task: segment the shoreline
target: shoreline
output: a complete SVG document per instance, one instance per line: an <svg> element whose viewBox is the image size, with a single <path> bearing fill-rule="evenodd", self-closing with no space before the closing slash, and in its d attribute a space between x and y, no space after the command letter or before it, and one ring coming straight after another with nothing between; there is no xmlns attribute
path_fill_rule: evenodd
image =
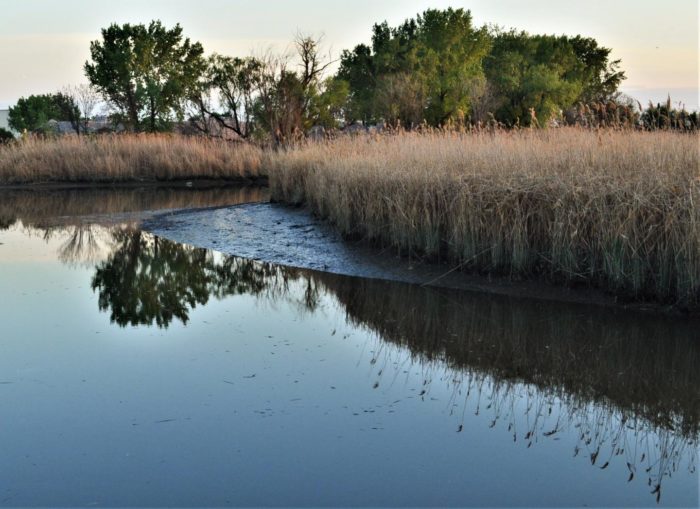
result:
<svg viewBox="0 0 700 509"><path fill-rule="evenodd" d="M319 218L308 208L269 201L269 188L259 180L243 184L239 181L218 179L177 180L179 181L127 182L104 184L73 183L0 186L0 192L25 193L30 197L35 192L58 196L64 192L153 190L158 192L172 190L189 195L189 191L239 190L243 192L260 191L260 195L235 204L222 202L193 207L191 202L182 202L166 209L143 210L144 202L130 211L115 210L107 213L76 212L85 219L98 216L104 221L107 216L141 222L145 230L168 239L215 250L231 255L300 268L350 276L403 282L411 284L506 296L514 298L599 306L610 309L668 316L700 318L700 310L683 308L653 302L622 299L602 290L583 285L567 286L534 278L514 280L504 276L489 276L459 270L459 266L441 262L427 262L397 254L394 249L377 247L364 240L348 240L328 220ZM236 242L231 242L232 232L236 232ZM249 218L241 222L241 214Z"/></svg>
<svg viewBox="0 0 700 509"><path fill-rule="evenodd" d="M297 268L353 277L394 281L427 287L446 288L464 291L505 296L512 298L597 306L621 311L693 319L700 319L700 313L651 302L624 301L599 289L587 287L568 287L535 279L516 281L503 276L493 277L459 271L456 267L443 263L430 263L397 255L390 250L371 246L366 241L353 241L345 239L326 221L319 218L306 208L264 202L194 209L183 209L151 214L140 224L143 230L168 240L214 250L228 255Z"/></svg>

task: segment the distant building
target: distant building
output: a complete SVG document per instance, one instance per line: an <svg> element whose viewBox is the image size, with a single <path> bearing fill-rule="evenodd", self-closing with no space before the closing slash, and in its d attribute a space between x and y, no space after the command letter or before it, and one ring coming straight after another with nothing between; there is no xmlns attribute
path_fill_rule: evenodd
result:
<svg viewBox="0 0 700 509"><path fill-rule="evenodd" d="M14 130L10 128L9 123L9 110L7 109L0 109L0 128L7 130L11 132L16 136L19 134Z"/></svg>

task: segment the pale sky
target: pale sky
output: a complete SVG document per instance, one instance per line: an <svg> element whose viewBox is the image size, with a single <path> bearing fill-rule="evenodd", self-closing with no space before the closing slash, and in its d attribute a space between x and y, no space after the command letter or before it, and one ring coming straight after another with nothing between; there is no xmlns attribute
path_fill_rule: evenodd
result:
<svg viewBox="0 0 700 509"><path fill-rule="evenodd" d="M187 36L202 43L207 53L216 52L241 56L270 49L285 50L297 31L317 35L323 33L329 50L337 57L341 50L370 40L372 23L387 20L392 26L428 8L460 7L471 10L477 25L492 23L508 28L512 27L536 33L594 36L602 46L613 48L613 58L621 58L628 77L622 89L640 100L662 100L669 92L674 101L683 101L689 108L698 109L698 0L351 0L256 0L118 0L0 0L0 108L13 104L21 96L55 91L65 85L86 82L81 68L89 55L89 41L99 38L101 28L113 22L145 23L158 18L168 26L180 22Z"/></svg>

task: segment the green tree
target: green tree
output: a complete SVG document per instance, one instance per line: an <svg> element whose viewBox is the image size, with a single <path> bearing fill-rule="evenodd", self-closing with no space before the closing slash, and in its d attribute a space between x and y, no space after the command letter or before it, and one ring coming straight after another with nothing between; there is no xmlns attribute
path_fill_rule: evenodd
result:
<svg viewBox="0 0 700 509"><path fill-rule="evenodd" d="M60 92L53 95L53 99L55 106L59 113L57 120L64 120L70 122L71 125L76 134L80 135L83 127L81 111L77 103L73 97L66 93Z"/></svg>
<svg viewBox="0 0 700 509"><path fill-rule="evenodd" d="M495 93L495 115L498 120L508 125L530 125L534 123L542 124L579 101L583 102L608 100L616 92L620 82L624 79L624 73L618 71L619 61L609 62L610 49L599 47L595 40L579 37L532 35L514 31L494 33L492 50L484 62L486 76Z"/></svg>
<svg viewBox="0 0 700 509"><path fill-rule="evenodd" d="M445 10L430 9L395 28L390 28L386 22L373 25L372 48L361 44L352 51L343 51L338 77L349 83L348 120L372 121L382 117L390 119L400 115L405 123L425 120L432 125L439 126L468 114L476 88L484 85L482 62L490 48L490 38L486 28L474 28L470 11L449 8Z"/></svg>
<svg viewBox="0 0 700 509"><path fill-rule="evenodd" d="M361 43L351 51L345 50L341 53L340 67L336 78L347 83L348 91L348 97L345 109L346 121L353 122L358 120L368 124L374 117L374 97L376 90L377 82L375 66L371 48Z"/></svg>
<svg viewBox="0 0 700 509"><path fill-rule="evenodd" d="M334 77L330 77L326 79L314 90L309 103L309 112L307 124L323 126L325 128L336 128L345 115L345 108L349 93L349 86L347 82Z"/></svg>
<svg viewBox="0 0 700 509"><path fill-rule="evenodd" d="M116 110L121 120L132 130L154 132L170 128L172 121L183 117L185 99L191 96L206 68L202 45L183 37L180 24L169 30L158 21L152 21L149 25L113 24L102 30L102 40L93 41L90 48L91 60L85 63L84 70L91 84L103 95L105 100Z"/></svg>
<svg viewBox="0 0 700 509"><path fill-rule="evenodd" d="M222 129L231 131L243 139L248 138L254 130L254 125L252 116L254 99L256 88L262 68L262 62L254 57L237 58L215 54L208 58L206 71L189 100L194 104L196 111L194 125L209 135L210 126L207 118L212 118ZM223 111L217 111L211 104L210 99L212 94L216 95Z"/></svg>
<svg viewBox="0 0 700 509"><path fill-rule="evenodd" d="M8 122L11 128L19 132L27 131L32 132L45 131L49 120L63 120L62 110L58 107L54 94L42 94L40 95L31 95L26 98L20 98L15 106L9 108Z"/></svg>

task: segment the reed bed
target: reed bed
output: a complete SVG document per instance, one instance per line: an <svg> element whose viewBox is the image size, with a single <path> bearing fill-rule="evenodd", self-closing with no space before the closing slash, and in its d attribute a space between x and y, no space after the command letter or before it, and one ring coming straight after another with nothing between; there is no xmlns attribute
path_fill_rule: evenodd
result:
<svg viewBox="0 0 700 509"><path fill-rule="evenodd" d="M313 211L333 222L343 234L395 248L403 254L447 261L461 269L518 278L537 277L572 285L583 284L607 290L625 299L647 300L695 309L700 303L700 176L697 134L681 135L667 132L589 131L571 128L546 131L520 131L470 134L448 133L349 138L296 147L270 156L269 167L272 198L283 202L309 205Z"/></svg>
<svg viewBox="0 0 700 509"><path fill-rule="evenodd" d="M243 180L261 177L263 151L251 144L235 143L200 137L188 137L173 135L104 135L86 137L68 136L57 138L32 138L0 147L0 185L79 182L100 183L165 181L199 179Z"/></svg>

